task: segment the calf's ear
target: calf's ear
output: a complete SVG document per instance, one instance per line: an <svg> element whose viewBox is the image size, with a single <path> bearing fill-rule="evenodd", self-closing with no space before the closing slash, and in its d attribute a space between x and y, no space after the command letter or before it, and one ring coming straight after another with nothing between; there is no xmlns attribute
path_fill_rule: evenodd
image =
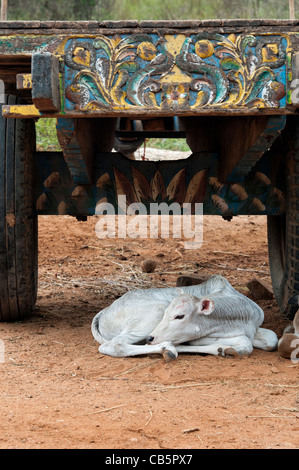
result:
<svg viewBox="0 0 299 470"><path fill-rule="evenodd" d="M214 309L214 303L211 299L207 298L203 298L199 300L197 306L198 313L202 314L207 315L211 314Z"/></svg>

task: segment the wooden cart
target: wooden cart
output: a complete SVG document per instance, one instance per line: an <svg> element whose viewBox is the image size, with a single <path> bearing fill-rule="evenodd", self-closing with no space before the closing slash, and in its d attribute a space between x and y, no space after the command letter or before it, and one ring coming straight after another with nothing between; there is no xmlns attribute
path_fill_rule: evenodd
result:
<svg viewBox="0 0 299 470"><path fill-rule="evenodd" d="M0 124L0 315L2 321L17 320L31 313L35 303L37 288L37 218L39 214L71 215L83 219L94 214L98 203L105 200L117 207L117 196L125 194L128 202L154 202L203 203L203 214L215 214L229 220L236 215L264 215L268 217L269 254L273 287L277 301L284 315L292 317L294 306L288 305L288 299L299 290L299 123L297 113L299 98L299 22L294 20L207 21L128 21L124 22L4 21L0 23L0 88L3 103ZM137 161L127 158L148 136L185 138L191 150L190 157L184 160L163 162ZM35 152L35 120L57 117L57 132L62 152Z"/></svg>

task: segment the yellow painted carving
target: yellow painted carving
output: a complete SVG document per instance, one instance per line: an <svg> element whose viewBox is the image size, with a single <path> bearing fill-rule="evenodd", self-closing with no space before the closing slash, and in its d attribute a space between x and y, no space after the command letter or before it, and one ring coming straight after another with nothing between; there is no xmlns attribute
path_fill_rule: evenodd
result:
<svg viewBox="0 0 299 470"><path fill-rule="evenodd" d="M122 82L123 78L125 75L125 71L119 71L119 72L117 75L117 76L114 87L111 90L111 97L115 104L118 103L122 105L122 106L126 106L126 100L125 102L126 94L124 90L123 92L122 90L121 95L119 91L117 95L116 90L120 89L118 87L121 82Z"/></svg>
<svg viewBox="0 0 299 470"><path fill-rule="evenodd" d="M273 62L277 60L278 56L278 45L274 43L275 44L268 44L262 48L262 54L263 62Z"/></svg>
<svg viewBox="0 0 299 470"><path fill-rule="evenodd" d="M170 72L169 72L164 76L160 79L160 83L174 83L172 84L181 83L185 83L183 84L189 83L192 81L192 77L186 74L178 68L179 67L175 64L172 68Z"/></svg>
<svg viewBox="0 0 299 470"><path fill-rule="evenodd" d="M202 107L205 103L206 99L206 96L204 92L203 91L199 91L197 95L196 101L193 106L193 108L198 108Z"/></svg>
<svg viewBox="0 0 299 470"><path fill-rule="evenodd" d="M172 83L163 87L164 94L165 98L163 104L165 106L170 109L172 108L175 109L186 106L188 102L189 96L189 85L185 83Z"/></svg>
<svg viewBox="0 0 299 470"><path fill-rule="evenodd" d="M139 44L137 48L137 55L142 59L148 61L150 61L154 59L156 55L156 48L153 43L147 42L143 42Z"/></svg>
<svg viewBox="0 0 299 470"><path fill-rule="evenodd" d="M82 47L76 47L73 53L73 61L78 64L88 66L90 66L90 52L84 48Z"/></svg>
<svg viewBox="0 0 299 470"><path fill-rule="evenodd" d="M23 74L22 73L23 83L23 89L31 89L32 87L32 77L30 73L26 74L27 73Z"/></svg>
<svg viewBox="0 0 299 470"><path fill-rule="evenodd" d="M229 36L228 34L228 40L229 40L233 43L235 43L237 38L238 37L234 34L230 34Z"/></svg>
<svg viewBox="0 0 299 470"><path fill-rule="evenodd" d="M192 77L186 74L182 70L181 71L175 63L170 72L165 75L166 76L161 77L160 82L163 83L174 83L172 84L181 83L189 83L192 81ZM175 37L171 35L166 34L164 37L166 41L166 47L169 53L174 57L180 53L183 44L187 36L180 34Z"/></svg>
<svg viewBox="0 0 299 470"><path fill-rule="evenodd" d="M22 117L41 117L41 114L37 108L33 105L8 105L2 107L2 112L3 116L8 117L12 117L17 116Z"/></svg>
<svg viewBox="0 0 299 470"><path fill-rule="evenodd" d="M199 40L195 45L195 51L198 56L202 58L206 58L212 56L214 52L214 47L210 40Z"/></svg>
<svg viewBox="0 0 299 470"><path fill-rule="evenodd" d="M186 36L182 34L180 34L175 37L176 36L166 34L164 37L166 41L166 47L169 53L174 56L174 57L180 53L183 44L186 38Z"/></svg>
<svg viewBox="0 0 299 470"><path fill-rule="evenodd" d="M130 104L127 94L127 90L125 86L128 74L128 68L131 67L130 72L134 72L133 66L137 56L148 62L153 61L161 51L150 41L145 40L139 44L128 43L118 36L109 37L102 35L87 37L95 39L94 44L95 49L100 49L103 42L109 58L107 62L105 74L99 73L90 68L91 60L90 52L85 48L78 45L73 52L73 62L86 66L76 74L76 81L69 86L70 93L81 94L82 102L78 109L84 109L90 111L96 111L102 106L101 100L111 105L114 111L143 106L153 109L176 108L184 110L188 108L192 110L204 107L229 107L246 106L248 101L254 107L279 107L278 102L285 92L284 86L276 81L276 75L269 64L276 61L281 55L278 44L269 37L269 43L264 45L261 50L262 64L253 57L245 56L243 35L230 34L226 37L220 35L214 43L208 39L201 39L190 46L190 61L195 52L202 60L214 56L220 59L219 73L211 61L197 61L204 65L206 71L198 73L204 84L195 84L199 87L196 98L196 102L191 105L189 101L190 85L195 76L179 68L176 64L176 58L182 51L183 45L186 52L190 39L184 34L165 34L163 44L170 56L168 72L159 76L162 97L158 105L156 92L152 92L150 86L146 92L146 104L139 104L137 99ZM99 91L99 100L95 99L93 103L84 102L84 95L81 89L83 81L86 77L88 85L93 84L95 90ZM258 80L262 81L267 72L270 79L263 99L256 97L254 87ZM215 80L216 92L222 98L213 102L215 92L210 86L210 97L208 91L211 80ZM290 35L279 34L287 39L286 53L291 50ZM224 71L231 81L232 86L228 87L226 81L220 78ZM139 70L140 75L136 74L136 82L131 81L136 87L140 86L142 76ZM248 40L254 41L256 37L248 35ZM151 63L144 69L151 71ZM227 86L227 94L220 95Z"/></svg>

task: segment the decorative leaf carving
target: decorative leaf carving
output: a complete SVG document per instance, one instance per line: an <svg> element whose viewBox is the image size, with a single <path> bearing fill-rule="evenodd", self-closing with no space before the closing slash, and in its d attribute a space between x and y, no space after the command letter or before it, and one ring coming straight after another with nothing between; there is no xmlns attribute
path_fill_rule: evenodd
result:
<svg viewBox="0 0 299 470"><path fill-rule="evenodd" d="M160 172L158 171L157 171L154 176L150 184L152 197L153 200L157 200L160 194L161 199L163 200L165 199L167 194L166 191L165 184L162 176Z"/></svg>
<svg viewBox="0 0 299 470"><path fill-rule="evenodd" d="M168 185L166 191L167 197L168 195L169 200L174 200L182 205L184 201L186 192L186 186L185 182L186 174L186 170L187 169L183 168L181 170L177 172Z"/></svg>
<svg viewBox="0 0 299 470"><path fill-rule="evenodd" d="M144 108L148 110L175 111L196 111L202 108L251 107L278 108L285 105L283 100L286 91L286 62L286 52L290 46L290 39L283 34L263 35L233 34L227 35L202 32L191 36L166 34L158 39L154 34L129 34L123 37L116 35L105 36L101 35L95 38L73 38L68 41L65 48L67 105L71 109L85 109L90 111L105 108L111 110Z"/></svg>
<svg viewBox="0 0 299 470"><path fill-rule="evenodd" d="M113 167L114 174L115 180L116 192L118 196L121 195L126 195L126 204L127 206L133 203L138 202L134 191L134 187L133 186L125 175L120 171L117 168Z"/></svg>
<svg viewBox="0 0 299 470"><path fill-rule="evenodd" d="M208 170L204 169L196 173L192 178L189 184L188 185L185 198L185 203L195 204L196 203L201 203L204 201L206 190L206 185L207 187L206 181L207 177L206 175L207 171Z"/></svg>

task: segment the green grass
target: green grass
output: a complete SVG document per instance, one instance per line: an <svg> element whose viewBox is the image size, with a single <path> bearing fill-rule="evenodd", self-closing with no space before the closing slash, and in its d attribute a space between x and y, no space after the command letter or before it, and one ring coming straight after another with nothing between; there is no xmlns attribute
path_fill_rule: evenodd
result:
<svg viewBox="0 0 299 470"><path fill-rule="evenodd" d="M56 129L56 118L46 118L44 119L39 119L36 124L36 134L37 150L42 151L60 151L61 149L57 138ZM148 139L146 143L147 147L160 149L164 150L185 151L190 151L190 149L185 140L186 139L164 138L152 138Z"/></svg>
<svg viewBox="0 0 299 470"><path fill-rule="evenodd" d="M151 148L155 148L164 150L179 151L190 151L190 149L185 140L186 139L166 138L152 138L147 141L146 145Z"/></svg>
<svg viewBox="0 0 299 470"><path fill-rule="evenodd" d="M37 150L42 151L60 151L61 149L57 138L56 129L56 118L46 118L44 119L39 119L36 124L36 140Z"/></svg>

